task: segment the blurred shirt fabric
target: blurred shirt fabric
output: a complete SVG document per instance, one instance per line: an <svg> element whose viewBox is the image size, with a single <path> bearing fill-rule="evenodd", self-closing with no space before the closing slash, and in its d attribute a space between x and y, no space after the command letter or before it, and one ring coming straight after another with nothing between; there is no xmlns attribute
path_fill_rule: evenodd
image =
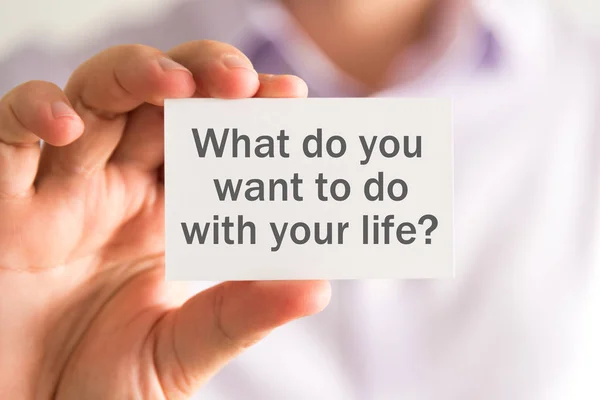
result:
<svg viewBox="0 0 600 400"><path fill-rule="evenodd" d="M447 46L439 48L428 41L410 50L398 63L398 82L373 96L444 97L453 98L455 142L455 189L456 279L447 281L334 281L331 305L322 314L282 327L224 369L199 394L198 399L373 400L526 400L600 399L600 266L600 52L597 44L533 3L520 2L515 6L482 6L457 10L451 1L441 1L437 40L452 33L442 27L458 18L461 28ZM209 38L233 43L248 55L259 72L297 74L307 81L312 96L330 97L357 96L363 88L329 62L281 6L270 0L178 1L160 20L117 30L84 48L61 51L29 45L0 62L0 94L29 79L44 79L63 85L80 62L109 45L140 42L165 50L184 41ZM210 283L198 283L199 290Z"/></svg>

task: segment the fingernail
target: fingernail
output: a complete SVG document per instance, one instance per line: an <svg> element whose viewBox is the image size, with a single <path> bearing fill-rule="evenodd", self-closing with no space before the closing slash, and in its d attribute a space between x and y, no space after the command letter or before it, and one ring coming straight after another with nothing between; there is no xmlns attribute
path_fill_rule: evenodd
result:
<svg viewBox="0 0 600 400"><path fill-rule="evenodd" d="M55 119L66 117L71 117L69 118L77 117L77 115L75 111L68 105L64 102L60 101L59 102L55 102L51 104L51 110L53 115Z"/></svg>
<svg viewBox="0 0 600 400"><path fill-rule="evenodd" d="M184 71L189 73L190 71L182 65L176 62L171 59L164 57L163 57L158 60L158 62L162 69L166 72L178 70L180 71Z"/></svg>
<svg viewBox="0 0 600 400"><path fill-rule="evenodd" d="M254 69L250 62L243 58L234 54L230 54L223 56L222 61L227 68L232 69L240 68L249 70L254 71Z"/></svg>

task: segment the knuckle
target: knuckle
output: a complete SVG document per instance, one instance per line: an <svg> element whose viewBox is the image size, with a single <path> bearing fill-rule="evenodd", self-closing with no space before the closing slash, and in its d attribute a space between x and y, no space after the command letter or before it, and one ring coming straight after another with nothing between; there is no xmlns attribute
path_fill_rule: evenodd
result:
<svg viewBox="0 0 600 400"><path fill-rule="evenodd" d="M153 56L162 53L161 51L153 47L141 44L125 44L123 45L118 45L108 49L109 53L113 54L121 55L128 58L133 58Z"/></svg>
<svg viewBox="0 0 600 400"><path fill-rule="evenodd" d="M202 48L213 48L217 49L222 48L235 48L235 47L231 45L224 42L208 39L203 39L191 42L189 42L193 45Z"/></svg>
<svg viewBox="0 0 600 400"><path fill-rule="evenodd" d="M86 81L91 77L97 77L97 75L108 72L112 73L116 70L126 69L136 65L142 59L147 59L162 53L159 49L140 44L123 44L110 47L96 54L83 63L73 72L67 85L69 89L73 89L73 82L77 82L76 87Z"/></svg>
<svg viewBox="0 0 600 400"><path fill-rule="evenodd" d="M40 92L40 91L59 90L58 86L53 83L45 81L39 80L31 80L26 82L25 82L20 85L16 87L16 90L23 93L32 94L36 94Z"/></svg>
<svg viewBox="0 0 600 400"><path fill-rule="evenodd" d="M214 324L216 332L221 339L226 342L230 344L235 344L237 340L229 331L224 325L223 321L222 314L223 305L227 295L226 293L229 283L224 283L215 287L215 292L213 298L213 306L212 308L213 312Z"/></svg>
<svg viewBox="0 0 600 400"><path fill-rule="evenodd" d="M215 287L216 292L213 297L213 315L215 330L220 339L230 347L240 350L245 350L260 341L260 337L251 337L247 338L233 332L226 325L223 320L223 305L228 295L227 292L230 286L230 283L224 283Z"/></svg>
<svg viewBox="0 0 600 400"><path fill-rule="evenodd" d="M178 55L189 54L190 52L194 54L210 54L233 53L243 55L241 51L231 44L214 40L206 39L202 39L198 40L190 41L179 45L170 50L168 54Z"/></svg>
<svg viewBox="0 0 600 400"><path fill-rule="evenodd" d="M54 90L60 90L56 85L50 82L39 80L31 80L25 82L18 85L6 94L2 99L3 102L10 101L20 100L24 98L33 99L41 94Z"/></svg>

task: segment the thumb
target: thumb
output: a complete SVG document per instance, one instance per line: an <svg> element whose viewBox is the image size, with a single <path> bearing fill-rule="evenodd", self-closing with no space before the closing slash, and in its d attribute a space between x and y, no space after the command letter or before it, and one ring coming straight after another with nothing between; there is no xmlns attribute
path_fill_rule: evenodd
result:
<svg viewBox="0 0 600 400"><path fill-rule="evenodd" d="M262 338L275 328L292 320L319 312L329 303L330 291L329 281L259 281L255 282L225 282L198 294L189 300L180 308L171 311L155 326L154 357L155 367L167 400L187 398L231 359Z"/></svg>

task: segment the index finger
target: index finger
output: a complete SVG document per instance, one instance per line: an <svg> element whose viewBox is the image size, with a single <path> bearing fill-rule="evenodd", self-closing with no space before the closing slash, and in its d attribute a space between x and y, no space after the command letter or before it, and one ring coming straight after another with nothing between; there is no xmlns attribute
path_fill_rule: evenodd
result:
<svg viewBox="0 0 600 400"><path fill-rule="evenodd" d="M145 102L158 105L163 103L164 98L179 97L187 97L193 93L194 85L190 71L183 66L175 62L159 50L151 47L140 45L124 45L110 48L96 55L81 65L72 75L64 91L79 112L82 108L106 119L110 119L134 109Z"/></svg>
<svg viewBox="0 0 600 400"><path fill-rule="evenodd" d="M197 97L206 97L230 99L235 98L249 98L254 96L258 91L260 84L258 75L249 59L239 50L233 46L225 43L207 40L198 40L183 44L172 49L168 53L171 58L191 71L195 80Z"/></svg>
<svg viewBox="0 0 600 400"><path fill-rule="evenodd" d="M139 45L116 46L100 53L81 65L72 75L65 89L65 93L73 107L82 119L85 126L84 134L69 145L60 148L45 146L42 153L39 181L50 175L64 177L85 176L104 166L121 139L127 121L126 114L144 103L161 105L165 98L189 97L194 93L195 87L190 71L174 61L157 49Z"/></svg>

